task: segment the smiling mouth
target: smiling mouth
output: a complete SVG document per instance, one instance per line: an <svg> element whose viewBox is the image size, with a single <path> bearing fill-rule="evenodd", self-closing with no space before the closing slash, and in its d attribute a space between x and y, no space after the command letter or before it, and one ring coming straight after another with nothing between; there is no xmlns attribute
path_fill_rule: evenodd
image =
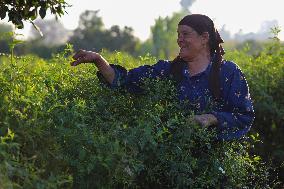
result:
<svg viewBox="0 0 284 189"><path fill-rule="evenodd" d="M187 46L182 46L184 47L180 47L179 56L182 58L184 58L188 55L189 49Z"/></svg>

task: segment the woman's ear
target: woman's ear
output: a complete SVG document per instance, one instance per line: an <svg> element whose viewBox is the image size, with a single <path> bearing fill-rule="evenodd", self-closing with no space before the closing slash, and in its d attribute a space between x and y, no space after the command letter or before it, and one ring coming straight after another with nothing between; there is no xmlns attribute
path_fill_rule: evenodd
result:
<svg viewBox="0 0 284 189"><path fill-rule="evenodd" d="M202 39L204 42L204 44L207 44L209 41L209 33L207 32L203 32L201 35Z"/></svg>

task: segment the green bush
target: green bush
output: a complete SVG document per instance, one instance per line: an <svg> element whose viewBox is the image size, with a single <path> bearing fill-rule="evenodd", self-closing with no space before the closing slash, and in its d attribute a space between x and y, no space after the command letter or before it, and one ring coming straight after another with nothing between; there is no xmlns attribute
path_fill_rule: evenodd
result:
<svg viewBox="0 0 284 189"><path fill-rule="evenodd" d="M95 65L83 65L76 67L69 66L70 58L64 58L65 51L47 62L35 57L19 57L12 65L5 56L0 59L0 134L1 138L0 153L0 188L121 188L248 188L271 188L277 184L270 176L268 167L263 164L260 157L249 153L252 146L249 141L216 142L214 130L198 127L192 120L193 113L185 110L176 100L174 84L167 80L145 81L145 95L132 95L122 90L111 90L98 82ZM104 55L112 62L120 64L130 68L138 64L145 64L154 63L153 58L149 57L142 57L136 60L127 55L119 53L111 55L104 51Z"/></svg>

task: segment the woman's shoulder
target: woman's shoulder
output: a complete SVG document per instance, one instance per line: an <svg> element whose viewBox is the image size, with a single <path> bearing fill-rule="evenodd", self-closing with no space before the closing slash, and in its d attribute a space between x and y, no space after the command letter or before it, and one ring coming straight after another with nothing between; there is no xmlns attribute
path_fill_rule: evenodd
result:
<svg viewBox="0 0 284 189"><path fill-rule="evenodd" d="M171 63L171 61L167 60L158 60L156 63L156 65L167 66L169 66Z"/></svg>
<svg viewBox="0 0 284 189"><path fill-rule="evenodd" d="M159 60L153 65L155 69L162 70L169 70L171 65L171 61L167 60Z"/></svg>
<svg viewBox="0 0 284 189"><path fill-rule="evenodd" d="M156 70L154 71L169 69L170 65L170 61L166 60L158 60L157 62L149 64L144 64L134 68L132 70L138 71L141 70L142 72L146 70L147 71L152 71Z"/></svg>
<svg viewBox="0 0 284 189"><path fill-rule="evenodd" d="M222 64L221 65L221 72L229 74L233 74L233 73L241 71L240 68L235 62L227 60L223 60Z"/></svg>

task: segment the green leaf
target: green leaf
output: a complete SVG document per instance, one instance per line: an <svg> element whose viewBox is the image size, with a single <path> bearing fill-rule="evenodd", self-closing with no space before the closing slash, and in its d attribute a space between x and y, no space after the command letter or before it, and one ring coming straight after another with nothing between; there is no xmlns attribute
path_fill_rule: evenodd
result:
<svg viewBox="0 0 284 189"><path fill-rule="evenodd" d="M24 25L22 21L20 20L18 24L15 26L19 29L23 29L24 27Z"/></svg>
<svg viewBox="0 0 284 189"><path fill-rule="evenodd" d="M37 9L35 8L31 11L30 11L28 15L31 19L31 20L35 20L37 16Z"/></svg>
<svg viewBox="0 0 284 189"><path fill-rule="evenodd" d="M42 7L41 7L39 11L40 17L43 19L46 15L46 8Z"/></svg>
<svg viewBox="0 0 284 189"><path fill-rule="evenodd" d="M3 19L6 17L6 11L8 10L4 9L7 7L1 7L0 10L0 18Z"/></svg>

